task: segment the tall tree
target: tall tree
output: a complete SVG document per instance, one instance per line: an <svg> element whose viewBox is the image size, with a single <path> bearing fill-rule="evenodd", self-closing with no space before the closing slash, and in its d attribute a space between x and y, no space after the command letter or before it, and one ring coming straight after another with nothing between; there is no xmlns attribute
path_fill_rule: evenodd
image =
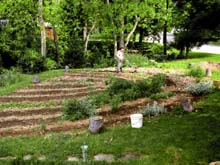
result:
<svg viewBox="0 0 220 165"><path fill-rule="evenodd" d="M16 65L18 60L26 55L25 51L28 49L32 49L36 51L38 51L37 49L39 45L39 39L38 34L39 36L38 19L38 13L37 9L38 3L34 0L17 0L16 2L12 0L2 0L0 4L0 19L4 19L8 20L8 24L5 26L1 26L0 34L1 36L0 41L1 39L0 46L0 52L3 62L4 67L8 67Z"/></svg>
<svg viewBox="0 0 220 165"><path fill-rule="evenodd" d="M178 0L174 2L176 2L176 17L175 21L176 33L176 46L180 49L180 53L182 56L185 49L186 55L187 55L191 47L201 45L210 41L216 40L220 38L220 21L218 17L218 13L220 12L220 1L216 0L193 0L185 1L187 0L182 1Z"/></svg>

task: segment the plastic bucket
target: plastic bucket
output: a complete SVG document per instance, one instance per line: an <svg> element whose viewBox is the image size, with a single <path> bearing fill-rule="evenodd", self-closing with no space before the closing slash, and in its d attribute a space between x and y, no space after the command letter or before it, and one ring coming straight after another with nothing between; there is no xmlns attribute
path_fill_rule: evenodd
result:
<svg viewBox="0 0 220 165"><path fill-rule="evenodd" d="M143 125L143 115L141 114L132 114L131 116L130 114L131 123L131 127L134 128L141 128Z"/></svg>

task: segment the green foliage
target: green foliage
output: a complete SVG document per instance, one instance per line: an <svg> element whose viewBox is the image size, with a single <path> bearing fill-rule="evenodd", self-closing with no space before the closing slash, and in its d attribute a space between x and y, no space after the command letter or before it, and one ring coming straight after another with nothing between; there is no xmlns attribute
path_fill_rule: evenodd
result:
<svg viewBox="0 0 220 165"><path fill-rule="evenodd" d="M16 1L16 5L15 5L13 0L2 0L0 6L0 11L1 19L7 19L10 21L4 26L0 26L0 36L1 34L0 43L0 53L3 65L6 68L17 65L17 61L24 55L24 50L29 49L38 50L39 48L40 38L40 29L37 25L38 18L37 1L32 1L34 0L28 1L26 0L22 1L20 0Z"/></svg>
<svg viewBox="0 0 220 165"><path fill-rule="evenodd" d="M179 55L179 51L176 49L172 47L168 49L167 52L167 57L168 55L167 60L175 60L178 56Z"/></svg>
<svg viewBox="0 0 220 165"><path fill-rule="evenodd" d="M120 100L121 101L134 100L141 97L148 97L156 93L161 92L163 86L165 81L165 76L161 74L157 74L157 75L151 77L146 80L139 80L135 82L134 81L117 78L115 78L111 79L109 83L109 88L108 86L107 91L111 99L110 104L115 105L115 104L118 105ZM114 107L118 107L116 106L111 106Z"/></svg>
<svg viewBox="0 0 220 165"><path fill-rule="evenodd" d="M213 82L198 82L200 83L195 83L189 84L187 88L187 92L191 93L193 95L197 96L201 96L207 94L211 92L213 88Z"/></svg>
<svg viewBox="0 0 220 165"><path fill-rule="evenodd" d="M86 62L86 58L83 51L82 42L76 39L78 38L74 36L75 37L70 37L71 41L70 42L72 43L69 43L68 48L65 53L64 56L64 64L70 66L72 68L80 68L85 66Z"/></svg>
<svg viewBox="0 0 220 165"><path fill-rule="evenodd" d="M166 59L167 57L163 55L163 46L160 44L151 44L148 49L147 52L148 53L143 55L147 56L150 60L151 59L158 61L162 61Z"/></svg>
<svg viewBox="0 0 220 165"><path fill-rule="evenodd" d="M92 99L92 103L93 103L97 106L101 106L107 104L108 104L111 99L111 98L108 92L106 91L102 91L104 92L101 92L95 95L91 96L90 97L91 101Z"/></svg>
<svg viewBox="0 0 220 165"><path fill-rule="evenodd" d="M56 62L56 61L53 60L49 58L46 58L45 65L45 67L49 70L53 70L58 68L58 66Z"/></svg>
<svg viewBox="0 0 220 165"><path fill-rule="evenodd" d="M187 74L188 75L193 77L197 77L200 78L204 76L204 72L201 67L194 67L190 69L189 70Z"/></svg>
<svg viewBox="0 0 220 165"><path fill-rule="evenodd" d="M110 104L113 111L118 109L119 106L122 101L122 99L120 95L116 95L111 99Z"/></svg>
<svg viewBox="0 0 220 165"><path fill-rule="evenodd" d="M14 71L4 70L0 75L0 87L5 87L10 85L15 84L22 81L23 79L22 75L16 71Z"/></svg>
<svg viewBox="0 0 220 165"><path fill-rule="evenodd" d="M23 73L38 73L46 70L45 62L45 58L40 55L39 52L37 52L31 49L27 49L25 52L25 54L21 57L20 58L18 62L18 64L21 69Z"/></svg>
<svg viewBox="0 0 220 165"><path fill-rule="evenodd" d="M220 22L218 16L215 14L220 11L219 4L220 6L220 1L216 0L198 1L188 0L190 1L176 1L175 13L174 16L176 24L175 25L178 30L178 34L176 37L176 41L178 46L182 51L186 48L190 48L193 46L197 45L199 46L210 41L215 41L219 34L217 31L219 30L219 24Z"/></svg>
<svg viewBox="0 0 220 165"><path fill-rule="evenodd" d="M62 119L70 120L72 121L82 119L95 115L97 113L96 111L96 107L91 101L87 99L83 99L79 100L73 99L75 100L70 100L65 103L64 108L64 113L62 117Z"/></svg>
<svg viewBox="0 0 220 165"><path fill-rule="evenodd" d="M170 97L174 96L174 93L170 92L163 92L159 93L153 94L149 97L152 99L157 99L155 100L160 99L166 99Z"/></svg>
<svg viewBox="0 0 220 165"><path fill-rule="evenodd" d="M142 112L144 116L148 116L149 117L154 116L158 116L158 115L167 113L167 110L164 106L164 104L159 105L155 100L151 106L150 103L147 104L145 108Z"/></svg>

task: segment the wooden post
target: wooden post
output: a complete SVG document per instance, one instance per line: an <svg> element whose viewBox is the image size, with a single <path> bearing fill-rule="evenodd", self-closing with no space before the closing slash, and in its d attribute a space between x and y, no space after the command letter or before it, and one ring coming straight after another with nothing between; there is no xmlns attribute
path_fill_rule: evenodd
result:
<svg viewBox="0 0 220 165"><path fill-rule="evenodd" d="M44 57L46 57L46 35L45 26L43 18L43 11L42 13L43 7L43 0L39 0L39 7L38 11L39 17L39 23L41 30L41 55Z"/></svg>
<svg viewBox="0 0 220 165"><path fill-rule="evenodd" d="M210 68L206 68L206 77L211 77L212 75L211 69Z"/></svg>

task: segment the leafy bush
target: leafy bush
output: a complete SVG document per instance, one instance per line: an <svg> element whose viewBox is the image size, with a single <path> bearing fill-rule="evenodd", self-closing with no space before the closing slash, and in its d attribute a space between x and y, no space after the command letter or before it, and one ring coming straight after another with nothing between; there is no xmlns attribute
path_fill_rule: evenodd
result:
<svg viewBox="0 0 220 165"><path fill-rule="evenodd" d="M171 48L167 50L167 55L168 55L167 59L170 60L175 60L179 54L179 50L176 49L171 47Z"/></svg>
<svg viewBox="0 0 220 165"><path fill-rule="evenodd" d="M37 51L31 49L27 49L25 52L25 54L19 59L18 64L21 69L23 73L40 73L38 72L44 71L46 70L45 63L45 58L40 55Z"/></svg>
<svg viewBox="0 0 220 165"><path fill-rule="evenodd" d="M66 52L65 50L64 59L64 65L67 65L71 67L72 68L77 68L84 67L86 63L86 58L83 51L83 46L82 48L83 43L81 41L77 41L74 37L74 39L70 38L72 39L72 43L71 41L68 46L68 50Z"/></svg>
<svg viewBox="0 0 220 165"><path fill-rule="evenodd" d="M167 113L167 110L164 106L164 104L159 105L155 100L151 106L150 103L147 104L145 108L142 112L144 116L148 116L149 117L153 116L157 116L161 114Z"/></svg>
<svg viewBox="0 0 220 165"><path fill-rule="evenodd" d="M194 77L196 77L200 78L204 76L204 72L203 72L202 68L198 67L194 67L190 69L187 75Z"/></svg>
<svg viewBox="0 0 220 165"><path fill-rule="evenodd" d="M113 110L114 110L118 109L119 105L122 101L121 96L119 95L117 95L113 97L110 102L111 108Z"/></svg>
<svg viewBox="0 0 220 165"><path fill-rule="evenodd" d="M213 87L213 82L198 82L200 83L195 83L189 84L187 88L187 92L188 92L195 96L201 96L203 95L211 92Z"/></svg>
<svg viewBox="0 0 220 165"><path fill-rule="evenodd" d="M107 89L108 92L110 96L114 96L115 94L119 94L124 92L125 90L133 88L134 84L134 82L132 81L119 78L112 78L109 83L110 83L110 85Z"/></svg>
<svg viewBox="0 0 220 165"><path fill-rule="evenodd" d="M173 93L169 92L164 92L160 93L157 93L150 96L151 99L166 99L174 95Z"/></svg>
<svg viewBox="0 0 220 165"><path fill-rule="evenodd" d="M97 106L101 106L106 104L109 103L110 99L111 100L110 94L109 96L108 92L105 91L101 92L95 95L90 96L90 99L93 101L91 102Z"/></svg>
<svg viewBox="0 0 220 165"><path fill-rule="evenodd" d="M49 70L57 69L58 67L57 63L55 63L57 62L49 58L46 58L45 65L45 67Z"/></svg>
<svg viewBox="0 0 220 165"><path fill-rule="evenodd" d="M4 87L9 85L17 83L21 81L23 80L21 79L23 79L21 74L17 72L12 70L13 71L5 70L0 74L0 87Z"/></svg>
<svg viewBox="0 0 220 165"><path fill-rule="evenodd" d="M92 104L91 100L86 99L78 100L74 99L74 100L67 101L64 106L64 116L63 114L62 119L70 120L72 121L82 119L95 115L97 113L96 110L96 106L93 104Z"/></svg>
<svg viewBox="0 0 220 165"><path fill-rule="evenodd" d="M165 75L163 74L157 74L149 78L150 84L149 88L150 87L148 90L149 90L149 95L147 96L150 96L151 95L162 91L162 88L165 82Z"/></svg>

